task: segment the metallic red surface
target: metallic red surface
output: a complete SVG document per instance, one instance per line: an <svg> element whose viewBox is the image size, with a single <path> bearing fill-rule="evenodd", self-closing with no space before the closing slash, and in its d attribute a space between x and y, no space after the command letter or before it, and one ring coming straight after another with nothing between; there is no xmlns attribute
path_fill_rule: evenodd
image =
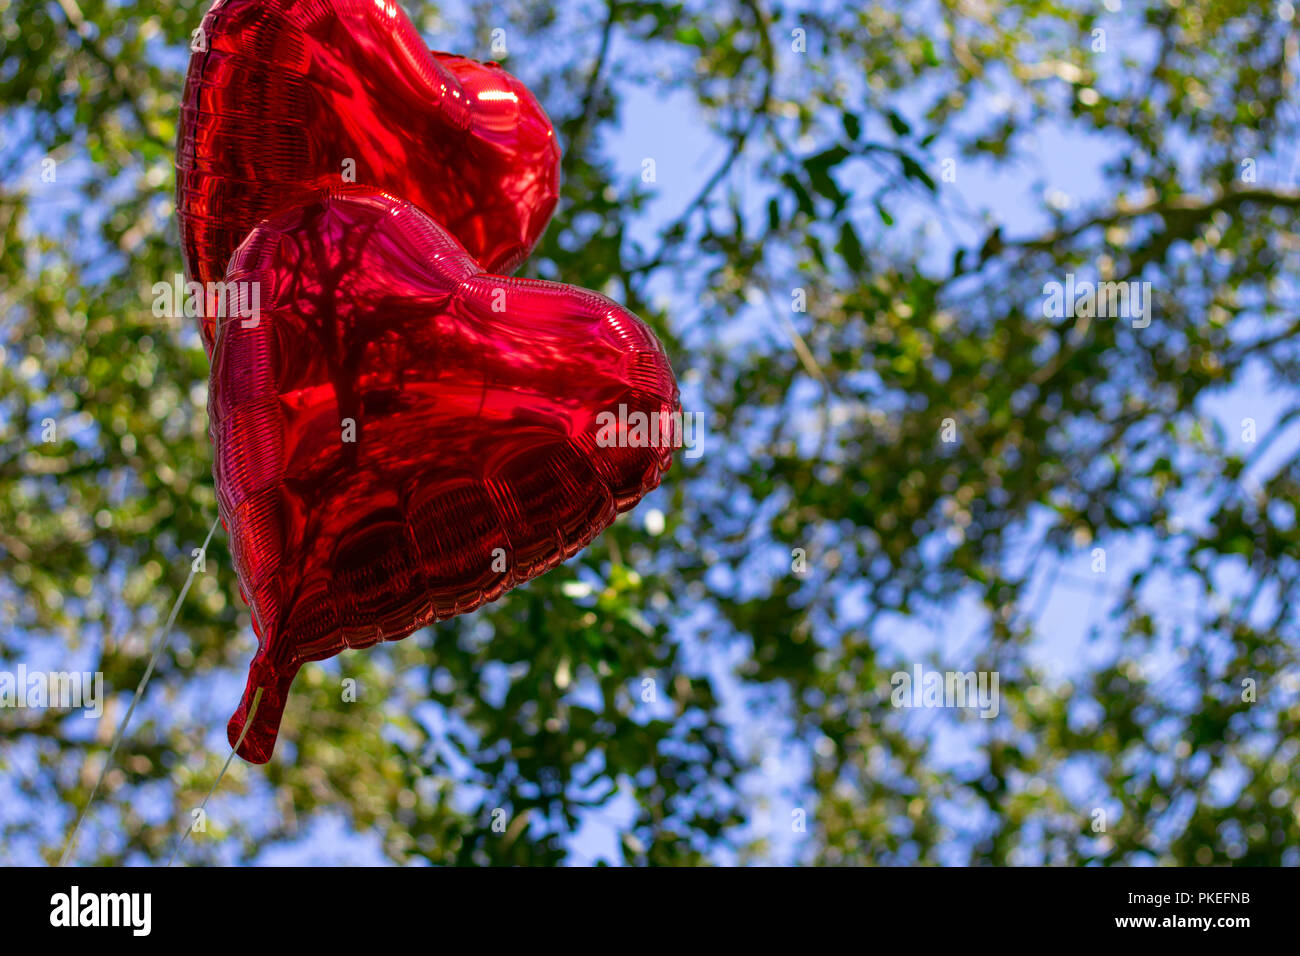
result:
<svg viewBox="0 0 1300 956"><path fill-rule="evenodd" d="M302 663L407 635L423 625L478 607L573 555L659 483L679 436L677 386L661 344L639 319L605 297L567 285L486 275L449 233L411 205L381 193L354 189L280 215L256 228L233 256L227 283L260 283L261 315L222 318L213 356L209 410L220 511L259 640L242 703L228 727L231 744L239 738L256 688L264 692L240 755L257 764L269 760L291 681Z"/></svg>
<svg viewBox="0 0 1300 956"><path fill-rule="evenodd" d="M560 152L550 120L525 86L496 65L428 51L398 4L383 0L217 0L202 22L202 49L192 54L184 93L177 150L177 208L188 278L204 283L221 281L232 252L257 223L274 213L313 200L346 182L368 185L411 201L447 228L489 272L510 272L526 258L546 227L557 202ZM213 318L203 319L204 342L211 352Z"/></svg>

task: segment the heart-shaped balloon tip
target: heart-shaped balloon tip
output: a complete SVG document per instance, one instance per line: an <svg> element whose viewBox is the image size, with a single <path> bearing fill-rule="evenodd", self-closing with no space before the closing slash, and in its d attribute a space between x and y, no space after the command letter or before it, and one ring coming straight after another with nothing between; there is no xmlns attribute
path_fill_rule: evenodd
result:
<svg viewBox="0 0 1300 956"><path fill-rule="evenodd" d="M272 756L288 694L297 669L281 674L259 654L250 667L246 691L238 708L228 723L227 734L229 742L241 758L253 764L267 763Z"/></svg>
<svg viewBox="0 0 1300 956"><path fill-rule="evenodd" d="M243 703L229 727L236 741L258 687L264 692L240 754L253 761L269 758L289 684L301 663L406 635L430 622L473 610L573 555L659 483L681 434L677 386L661 344L638 318L603 296L567 285L486 274L449 233L414 206L381 193L356 190L279 215L256 228L236 252L226 282L260 287L261 314L222 320L213 356L210 409L218 497L243 593L253 609L259 645Z"/></svg>

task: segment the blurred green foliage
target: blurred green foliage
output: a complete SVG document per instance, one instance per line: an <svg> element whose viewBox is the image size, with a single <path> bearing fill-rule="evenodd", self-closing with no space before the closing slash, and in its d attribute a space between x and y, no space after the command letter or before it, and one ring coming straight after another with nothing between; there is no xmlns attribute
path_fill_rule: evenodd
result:
<svg viewBox="0 0 1300 956"><path fill-rule="evenodd" d="M486 58L492 28L508 29L508 66L536 88L565 145L563 204L526 273L608 292L653 324L709 427L703 458L677 461L660 495L620 521L579 557L479 613L300 674L272 764L235 770L222 788L233 800L185 853L192 861L250 860L336 811L398 862L559 863L583 815L631 801L617 828L626 862L666 864L783 859L824 862L1295 863L1300 811L1300 688L1296 676L1300 463L1276 451L1300 408L1296 315L1297 193L1285 169L1296 142L1297 28L1271 3L1060 4L1038 0L802 5L734 3L478 4L459 22L422 2L403 5L436 46ZM116 696L92 739L83 721L50 712L0 711L0 773L21 796L0 819L7 854L27 845L51 861L90 788L158 630L216 513L205 408L207 362L190 321L152 316L148 288L180 271L171 164L188 38L206 6L167 0L0 0L0 232L0 607L0 660L67 648L87 655ZM253 646L247 615L219 532L75 856L83 863L160 860L224 760L222 731ZM639 158L616 155L611 136L639 119L626 103L634 92L689 99L718 140L717 164L669 222L652 220ZM963 208L942 169L1035 179L1055 159L1034 133L1053 128L1103 139L1103 201L1076 208L1045 200L1032 233ZM997 721L891 708L890 672L912 666L886 640L905 620L931 626L947 647L935 666L999 671L1003 697ZM1063 682L1040 665L1042 571L1116 541L1082 675ZM1042 317L1042 285L1072 272L1153 283L1153 324ZM1244 388L1260 437L1245 445L1210 412L1210 402ZM958 253L936 268L923 224L955 228ZM770 783L773 750L800 774L796 784ZM791 806L808 810L807 831L784 835ZM340 700L339 676L357 679L361 705ZM956 734L962 759L939 759L942 735ZM57 182L40 181L41 159L56 160ZM664 529L645 527L650 506L666 513ZM807 554L807 573L790 572L795 548Z"/></svg>

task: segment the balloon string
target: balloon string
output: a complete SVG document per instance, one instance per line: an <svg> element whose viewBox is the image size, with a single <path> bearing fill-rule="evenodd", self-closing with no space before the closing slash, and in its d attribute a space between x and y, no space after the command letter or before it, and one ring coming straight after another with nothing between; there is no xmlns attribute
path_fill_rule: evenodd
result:
<svg viewBox="0 0 1300 956"><path fill-rule="evenodd" d="M79 830L105 778L135 710L151 677L157 662L169 639L171 631L180 608L191 586L197 570L197 562L192 562L190 572L173 606L143 675L136 689L133 699L117 729L110 750L86 804L83 808L66 842L58 864L60 867L66 864L74 847ZM209 530L198 557L202 558L219 523L218 517Z"/></svg>
<svg viewBox="0 0 1300 956"><path fill-rule="evenodd" d="M257 687L244 726L217 778L198 808L200 812L205 810L208 802L218 788L252 725L263 693L263 687ZM169 867L174 863L181 849L186 838L192 829L192 824L184 829L177 841L172 855L167 865Z"/></svg>

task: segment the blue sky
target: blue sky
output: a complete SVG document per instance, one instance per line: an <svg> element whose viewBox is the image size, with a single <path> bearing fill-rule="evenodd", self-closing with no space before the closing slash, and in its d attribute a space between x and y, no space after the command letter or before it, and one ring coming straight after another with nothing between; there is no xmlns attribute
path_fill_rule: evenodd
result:
<svg viewBox="0 0 1300 956"><path fill-rule="evenodd" d="M1049 225L1041 206L1047 193L1074 209L1112 200L1099 171L1117 146L1105 138L1056 125L1037 129L1029 168L998 170L963 161L956 183L942 185L953 207L969 211L948 227L928 219L928 210L901 197L891 209L898 223L892 233L901 241L922 229L929 247L928 263L937 269L951 260L955 241L978 247L990 220L1002 223L1007 235L1031 234ZM631 238L653 248L657 230L672 220L694 195L726 150L687 94L664 95L652 88L627 88L619 127L606 133L601 145L627 184L639 179L644 157L656 159L654 195L630 231ZM1145 556L1151 542L1137 534L1127 539L1092 543L1036 569L1037 637L1032 658L1053 678L1065 680L1092 661L1108 659L1116 650L1113 640L1087 641L1089 630L1103 624L1107 596ZM705 611L674 625L691 661L716 676L737 746L755 755L761 769L747 783L756 808L752 832L772 837L774 862L797 861L802 851L800 838L789 831L790 810L801 807L812 813L811 796L802 789L809 764L809 753L788 746L788 728L778 714L756 715L747 705L746 690L729 675L737 652L708 649L692 635L711 624ZM899 619L881 633L885 649L902 661L933 660L952 669L971 670L985 612L971 597L960 595L929 618ZM173 718L200 731L213 752L226 752L225 721L243 686L243 674L222 672L187 686L151 687L135 727L166 709ZM266 849L255 864L385 864L377 835L352 833L341 813L315 816L295 845ZM1275 420L1284 396L1270 393L1259 374L1254 372L1204 405L1231 436L1238 433L1242 417L1255 417L1263 435ZM632 799L625 794L589 815L568 841L574 864L617 859L618 833L634 817ZM72 658L48 641L30 640L27 666L67 669L93 659L91 633ZM5 748L17 774L0 780L0 816L21 797L15 779L35 753L18 743ZM960 763L966 751L966 736L946 724L934 723L936 760ZM479 38L477 47L460 31L426 37L432 47L487 58L487 37ZM1296 156L1261 157L1261 180L1294 184ZM724 335L784 336L760 307ZM654 287L684 324L698 312L698 303L681 299L667 278ZM256 814L259 800L223 793L213 800L212 813ZM764 202L764 184L742 163L735 182L757 206ZM972 104L966 119L974 123L1015 104L997 97ZM140 801L139 810L151 819L165 819L171 806L161 791ZM35 845L0 848L0 863L38 862ZM1300 446L1300 429L1275 447L1260 467L1284 460ZM1108 548L1108 574L1101 578L1090 571L1090 551L1098 543ZM84 160L73 160L60 170L67 183L95 173ZM578 19L573 26L575 43L592 44L598 23ZM1143 54L1147 37L1113 30L1111 43L1132 43L1134 54ZM521 74L544 67L545 57L515 50ZM664 502L657 493L622 520L641 521ZM442 715L431 704L416 715L436 732L443 732ZM1143 666L1159 674L1177 661L1157 652ZM39 156L17 179L32 186L39 181ZM466 22L459 4L445 4L445 23ZM20 137L23 119L19 114L2 120L6 133ZM701 394L684 375L684 402L688 410ZM50 818L47 829L57 840L70 821ZM61 205L52 196L49 208L36 207L36 226ZM112 838L91 825L80 841ZM230 773L246 778L259 769L237 763ZM1166 583L1169 606L1187 599ZM251 654L254 641L250 632L237 637ZM934 156L946 155L942 136L933 146ZM309 666L338 671L339 660ZM851 588L844 600L852 617L854 597ZM1087 780L1080 778L1081 800L1087 800ZM382 645L362 653L390 654ZM1225 591L1246 580L1224 580ZM908 116L909 102L894 105ZM234 863L234 847L222 851ZM800 68L787 56L787 69ZM172 640L183 649L183 634ZM920 727L930 716L919 712Z"/></svg>

